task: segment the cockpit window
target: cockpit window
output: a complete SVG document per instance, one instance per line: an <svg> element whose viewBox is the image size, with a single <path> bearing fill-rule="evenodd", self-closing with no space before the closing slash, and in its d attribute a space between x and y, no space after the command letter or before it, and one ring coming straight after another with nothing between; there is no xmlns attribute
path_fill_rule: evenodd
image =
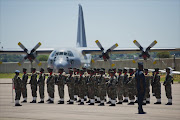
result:
<svg viewBox="0 0 180 120"><path fill-rule="evenodd" d="M72 52L70 51L68 51L68 56L73 57L74 56Z"/></svg>
<svg viewBox="0 0 180 120"><path fill-rule="evenodd" d="M56 51L54 51L51 56L52 57L55 55Z"/></svg>
<svg viewBox="0 0 180 120"><path fill-rule="evenodd" d="M67 55L67 52L64 52L64 55Z"/></svg>
<svg viewBox="0 0 180 120"><path fill-rule="evenodd" d="M63 55L63 52L59 52L59 55Z"/></svg>

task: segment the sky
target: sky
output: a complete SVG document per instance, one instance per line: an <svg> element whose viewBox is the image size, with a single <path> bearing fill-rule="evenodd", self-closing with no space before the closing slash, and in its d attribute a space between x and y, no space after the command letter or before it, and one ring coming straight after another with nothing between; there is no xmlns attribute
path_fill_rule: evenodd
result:
<svg viewBox="0 0 180 120"><path fill-rule="evenodd" d="M21 49L17 44L19 42L23 43L25 47L29 49L34 47L40 41L42 44L41 48L51 48L72 47L76 47L77 34L78 12L78 4L81 4L83 8L86 33L87 47L97 47L94 40L99 40L104 47L109 47L118 42L120 48L137 48L132 41L136 39L143 47L147 47L153 40L157 40L159 42L154 47L163 48L163 47L168 48L180 47L180 0L0 0L0 38L1 46L5 49Z"/></svg>

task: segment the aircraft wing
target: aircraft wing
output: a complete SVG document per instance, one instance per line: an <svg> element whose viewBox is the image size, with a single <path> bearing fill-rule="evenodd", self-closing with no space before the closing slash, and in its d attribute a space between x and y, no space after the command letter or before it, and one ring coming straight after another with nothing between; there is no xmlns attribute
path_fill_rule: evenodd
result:
<svg viewBox="0 0 180 120"><path fill-rule="evenodd" d="M22 50L0 50L0 54L25 54L27 53ZM37 49L36 52L38 54L49 54L55 49L49 48L47 49Z"/></svg>
<svg viewBox="0 0 180 120"><path fill-rule="evenodd" d="M121 54L136 53L141 52L139 49L135 48L117 48L109 53L114 54ZM101 50L97 48L92 48L94 49L88 48L86 49L85 47L83 50L82 48L82 53L87 54L92 54L93 55L98 54L102 54ZM149 51L152 52L156 52L171 51L180 51L180 48L153 48Z"/></svg>

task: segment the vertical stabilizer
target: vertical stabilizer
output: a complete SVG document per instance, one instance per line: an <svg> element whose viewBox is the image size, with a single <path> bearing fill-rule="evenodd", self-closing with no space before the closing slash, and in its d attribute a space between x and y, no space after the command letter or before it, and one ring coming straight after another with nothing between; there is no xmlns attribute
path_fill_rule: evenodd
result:
<svg viewBox="0 0 180 120"><path fill-rule="evenodd" d="M82 7L79 3L79 9L78 22L78 26L77 37L77 41L76 46L79 47L87 47L86 38L85 30L84 21L83 12Z"/></svg>

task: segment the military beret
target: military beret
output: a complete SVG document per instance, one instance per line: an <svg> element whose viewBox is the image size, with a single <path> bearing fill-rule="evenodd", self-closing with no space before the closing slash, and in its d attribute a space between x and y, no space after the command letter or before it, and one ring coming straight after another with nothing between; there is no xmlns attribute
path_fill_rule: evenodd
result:
<svg viewBox="0 0 180 120"><path fill-rule="evenodd" d="M140 66L143 66L143 62L138 62L139 67Z"/></svg>
<svg viewBox="0 0 180 120"><path fill-rule="evenodd" d="M41 67L40 71L44 71L43 67L42 69Z"/></svg>
<svg viewBox="0 0 180 120"><path fill-rule="evenodd" d="M70 66L68 69L72 69Z"/></svg>
<svg viewBox="0 0 180 120"><path fill-rule="evenodd" d="M159 70L159 68L155 68L155 72L158 72Z"/></svg>
<svg viewBox="0 0 180 120"><path fill-rule="evenodd" d="M77 68L76 70L79 71L81 69Z"/></svg>
<svg viewBox="0 0 180 120"><path fill-rule="evenodd" d="M20 71L19 70L15 70L15 73L20 73Z"/></svg>
<svg viewBox="0 0 180 120"><path fill-rule="evenodd" d="M23 71L26 71L28 69L24 68L23 67Z"/></svg>
<svg viewBox="0 0 180 120"><path fill-rule="evenodd" d="M111 69L108 70L109 72L113 70Z"/></svg>
<svg viewBox="0 0 180 120"><path fill-rule="evenodd" d="M116 68L111 69L114 70L116 70Z"/></svg>
<svg viewBox="0 0 180 120"><path fill-rule="evenodd" d="M122 71L122 69L118 69L118 71Z"/></svg>
<svg viewBox="0 0 180 120"><path fill-rule="evenodd" d="M69 69L69 72L73 72L73 69Z"/></svg>
<svg viewBox="0 0 180 120"><path fill-rule="evenodd" d="M148 71L148 69L144 69L144 71Z"/></svg>
<svg viewBox="0 0 180 120"><path fill-rule="evenodd" d="M130 68L129 71L130 72L132 72L134 70Z"/></svg>

